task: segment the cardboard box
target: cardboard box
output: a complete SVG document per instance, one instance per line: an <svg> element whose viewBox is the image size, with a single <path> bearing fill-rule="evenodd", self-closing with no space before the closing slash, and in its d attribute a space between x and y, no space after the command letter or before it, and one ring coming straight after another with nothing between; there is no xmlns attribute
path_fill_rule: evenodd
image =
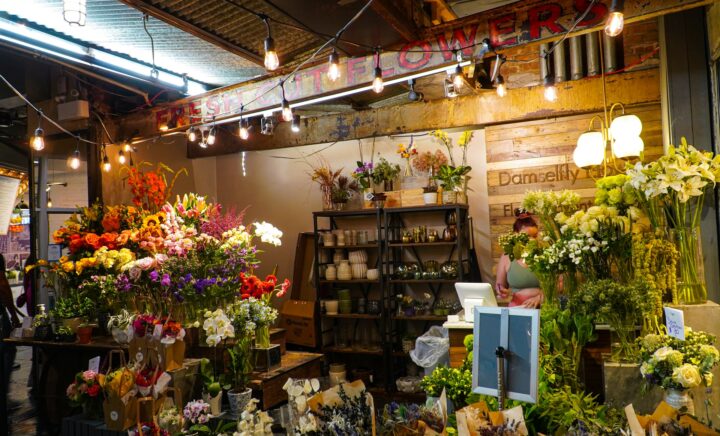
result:
<svg viewBox="0 0 720 436"><path fill-rule="evenodd" d="M288 300L284 302L281 312L281 321L280 326L286 330L286 342L289 343L311 347L317 347L317 341L315 317L315 301L292 300Z"/></svg>

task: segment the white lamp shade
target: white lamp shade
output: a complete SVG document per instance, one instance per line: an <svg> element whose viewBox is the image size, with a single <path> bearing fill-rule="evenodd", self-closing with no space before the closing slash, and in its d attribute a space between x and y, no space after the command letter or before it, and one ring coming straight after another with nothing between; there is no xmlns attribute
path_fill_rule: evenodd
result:
<svg viewBox="0 0 720 436"><path fill-rule="evenodd" d="M66 22L72 25L84 26L86 21L86 0L63 0L63 17Z"/></svg>
<svg viewBox="0 0 720 436"><path fill-rule="evenodd" d="M612 150L614 155L619 158L634 157L640 156L641 153L644 149L644 142L638 135L633 137L619 138L614 138L612 142Z"/></svg>
<svg viewBox="0 0 720 436"><path fill-rule="evenodd" d="M583 133L578 139L576 148L573 154L573 159L576 165L581 168L584 168L596 165L601 165L605 157L605 141L602 133L600 132L593 131Z"/></svg>
<svg viewBox="0 0 720 436"><path fill-rule="evenodd" d="M622 115L622 116L615 118L610 125L610 129L611 137L616 139L625 138L638 137L642 131L642 121L635 115Z"/></svg>

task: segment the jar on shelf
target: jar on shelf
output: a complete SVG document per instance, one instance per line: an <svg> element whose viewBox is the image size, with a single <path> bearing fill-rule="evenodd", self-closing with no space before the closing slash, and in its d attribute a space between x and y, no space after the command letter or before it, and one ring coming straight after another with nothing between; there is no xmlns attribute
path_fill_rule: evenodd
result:
<svg viewBox="0 0 720 436"><path fill-rule="evenodd" d="M333 257L333 264L338 265L341 261L345 259L345 253L343 249L335 249L335 251Z"/></svg>
<svg viewBox="0 0 720 436"><path fill-rule="evenodd" d="M351 266L352 274L352 278L355 279L365 279L367 275L368 267L367 269L367 264L363 263L353 263Z"/></svg>
<svg viewBox="0 0 720 436"><path fill-rule="evenodd" d="M352 280L352 270L350 264L348 260L341 260L337 268L337 276L338 280ZM326 273L327 275L327 270Z"/></svg>
<svg viewBox="0 0 720 436"><path fill-rule="evenodd" d="M337 278L337 270L335 265L333 264L329 264L326 269L325 272L325 279L328 280L336 280Z"/></svg>

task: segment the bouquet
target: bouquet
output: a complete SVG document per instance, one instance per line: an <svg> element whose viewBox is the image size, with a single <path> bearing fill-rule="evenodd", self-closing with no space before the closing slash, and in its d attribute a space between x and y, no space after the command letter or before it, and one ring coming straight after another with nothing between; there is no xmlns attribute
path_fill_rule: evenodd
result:
<svg viewBox="0 0 720 436"><path fill-rule="evenodd" d="M523 232L509 232L498 237L498 242L503 251L503 253L509 257L511 261L519 259L525 246L529 241L529 235Z"/></svg>
<svg viewBox="0 0 720 436"><path fill-rule="evenodd" d="M707 333L699 331L696 332L686 327L684 341L662 334L650 334L637 340L640 348L641 362L640 372L647 383L657 385L665 389L673 389L682 390L694 388L703 385L707 387L712 386L713 378L712 369L717 365L720 358L720 353L714 345L715 337Z"/></svg>
<svg viewBox="0 0 720 436"><path fill-rule="evenodd" d="M92 370L89 370L77 373L73 381L66 389L66 395L70 402L71 406L76 407L82 407L91 415L99 414L102 404L102 388L101 386L104 382L104 376Z"/></svg>

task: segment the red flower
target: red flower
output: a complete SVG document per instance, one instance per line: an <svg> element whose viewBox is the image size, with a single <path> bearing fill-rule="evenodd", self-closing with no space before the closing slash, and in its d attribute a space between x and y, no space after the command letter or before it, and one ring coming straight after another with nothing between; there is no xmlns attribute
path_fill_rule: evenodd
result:
<svg viewBox="0 0 720 436"><path fill-rule="evenodd" d="M96 250L100 248L102 246L100 242L100 238L101 237L96 234L92 233L87 233L84 238L84 242L89 246Z"/></svg>
<svg viewBox="0 0 720 436"><path fill-rule="evenodd" d="M69 249L71 253L75 253L83 249L85 242L86 241L78 236L78 238L71 239L70 243L69 244Z"/></svg>
<svg viewBox="0 0 720 436"><path fill-rule="evenodd" d="M277 282L277 277L274 275L268 275L265 279L266 282L271 282L273 286L275 286Z"/></svg>
<svg viewBox="0 0 720 436"><path fill-rule="evenodd" d="M285 295L287 291L290 287L291 286L291 282L287 279L286 278L281 286L281 290L277 293L277 297L280 298L281 298Z"/></svg>
<svg viewBox="0 0 720 436"><path fill-rule="evenodd" d="M117 248L117 246L116 242L118 234L116 233L105 233L100 237L99 242L100 246L104 246L108 248L109 250L113 250Z"/></svg>
<svg viewBox="0 0 720 436"><path fill-rule="evenodd" d="M251 295L246 293L244 293L241 295L241 299L245 300L251 297Z"/></svg>
<svg viewBox="0 0 720 436"><path fill-rule="evenodd" d="M98 384L94 384L90 386L89 386L87 390L87 394L91 397L95 397L99 394L100 390L100 386Z"/></svg>

